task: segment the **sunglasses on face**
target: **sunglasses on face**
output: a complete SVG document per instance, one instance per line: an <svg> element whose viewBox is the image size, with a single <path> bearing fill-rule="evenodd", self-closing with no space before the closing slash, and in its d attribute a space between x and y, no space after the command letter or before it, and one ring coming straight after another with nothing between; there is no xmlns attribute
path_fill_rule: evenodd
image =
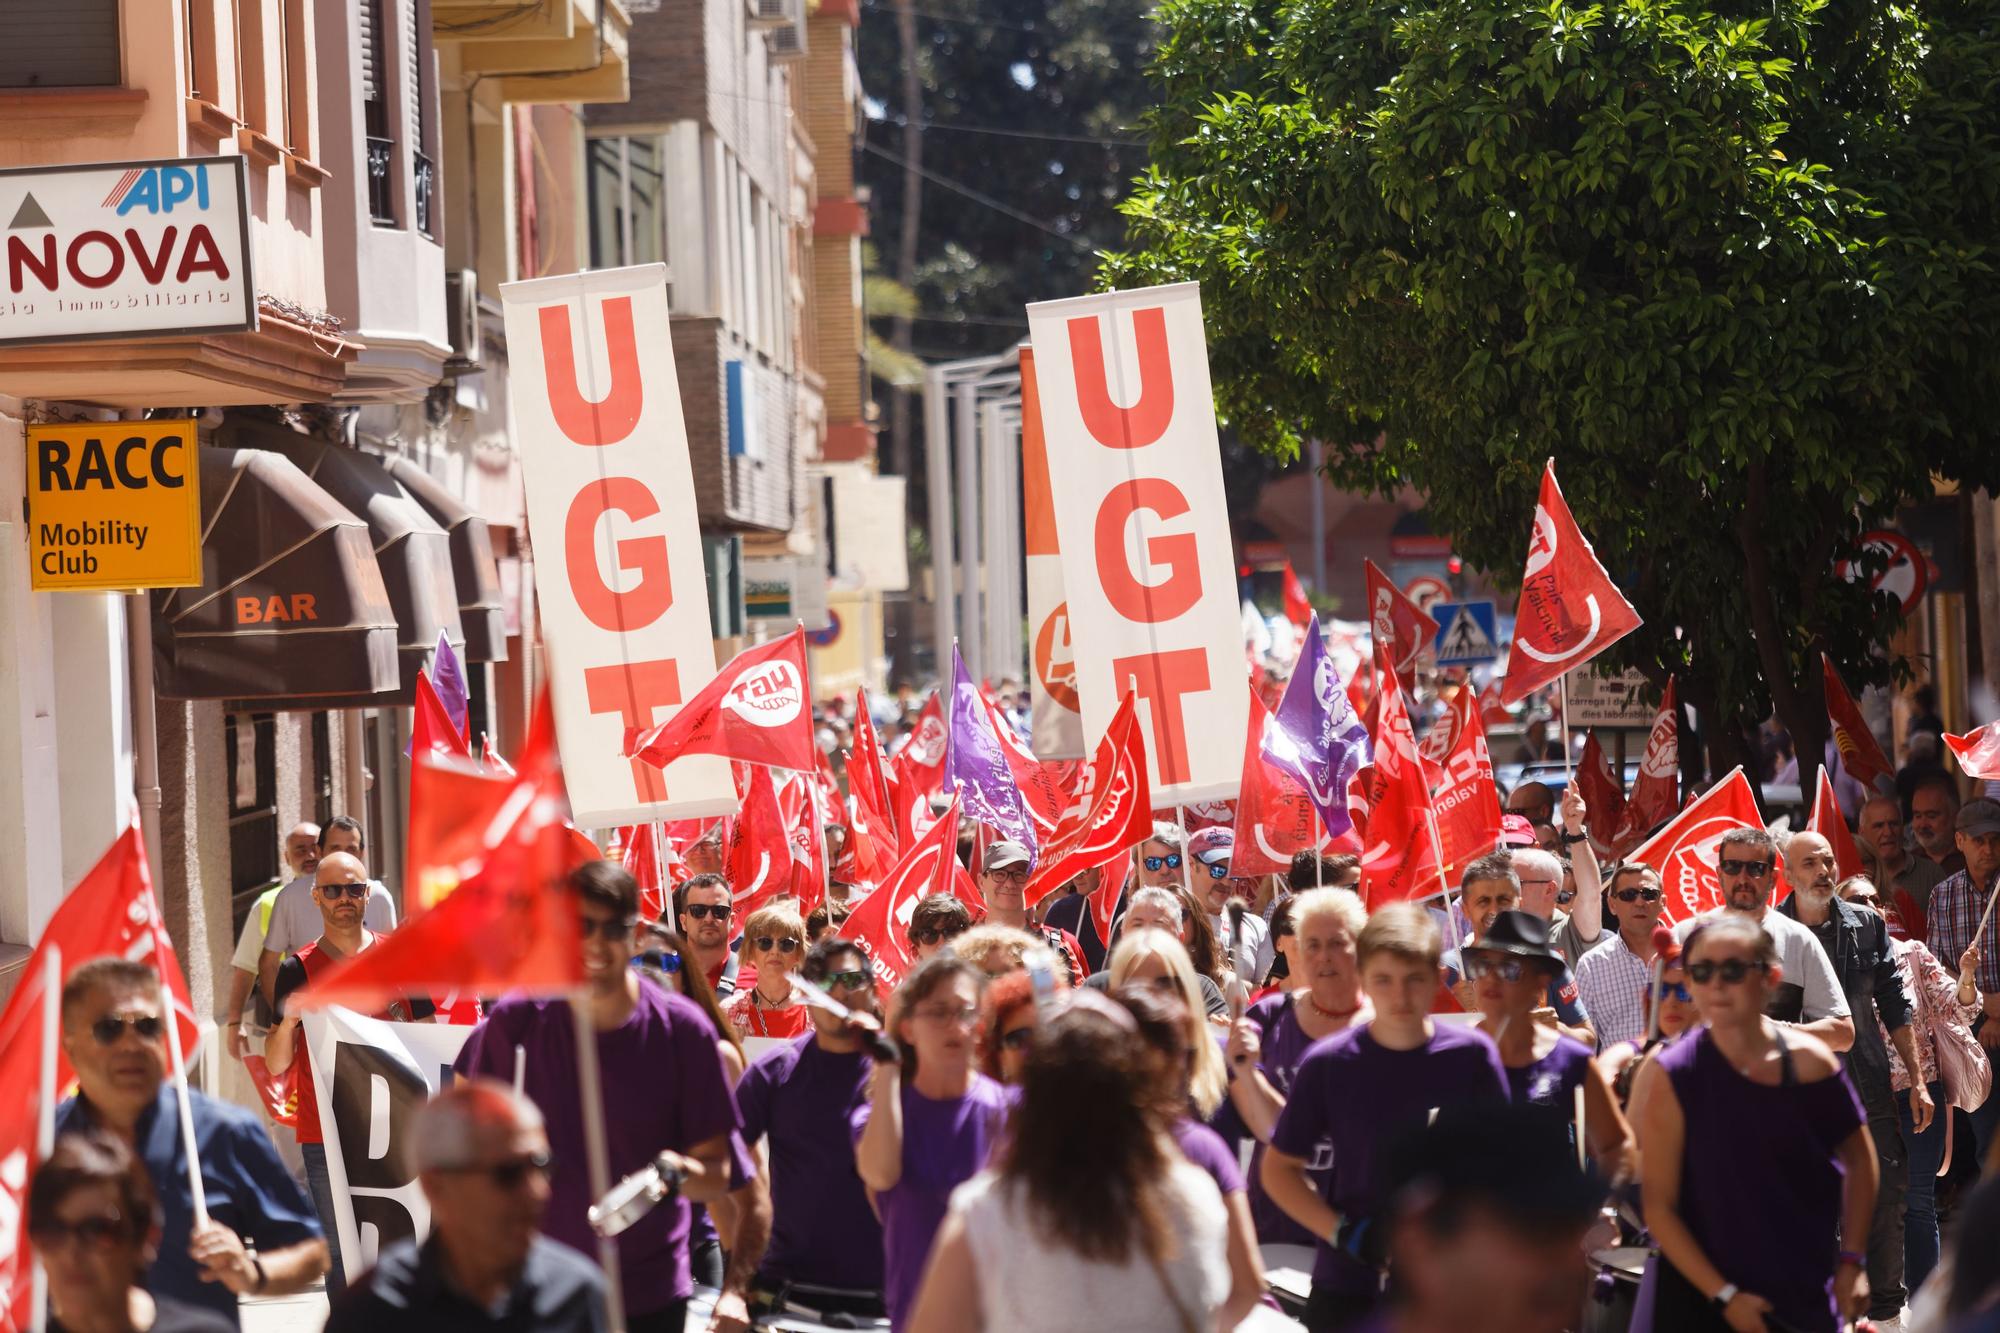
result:
<svg viewBox="0 0 2000 1333"><path fill-rule="evenodd" d="M794 937L775 938L768 936L760 936L753 941L757 949L768 952L774 950L786 955L791 955L799 949L801 943Z"/></svg>
<svg viewBox="0 0 2000 1333"><path fill-rule="evenodd" d="M1742 860L1731 858L1722 858L1718 864L1719 872L1724 875L1742 875L1757 878L1763 877L1771 871L1773 863L1768 860Z"/></svg>
<svg viewBox="0 0 2000 1333"><path fill-rule="evenodd" d="M1000 1037L1000 1046L1007 1051L1025 1051L1032 1040L1035 1028L1031 1025L1008 1030Z"/></svg>
<svg viewBox="0 0 2000 1333"><path fill-rule="evenodd" d="M689 904L684 907L684 914L692 920L699 921L713 915L718 921L726 921L732 916L733 904Z"/></svg>
<svg viewBox="0 0 2000 1333"><path fill-rule="evenodd" d="M1619 889L1612 896L1619 901L1629 903L1640 901L1653 902L1660 900L1663 895L1661 889L1652 887Z"/></svg>
<svg viewBox="0 0 2000 1333"><path fill-rule="evenodd" d="M1143 863L1146 869L1151 872L1157 872L1163 869L1178 869L1184 864L1180 853L1176 852L1163 856L1156 856L1148 855L1143 858Z"/></svg>
<svg viewBox="0 0 2000 1333"><path fill-rule="evenodd" d="M1692 996L1688 987L1681 983L1664 983L1660 990L1660 997L1663 1002L1670 999L1688 1003L1692 1003Z"/></svg>
<svg viewBox="0 0 2000 1333"><path fill-rule="evenodd" d="M861 988L869 982L870 976L868 972L859 969L830 972L826 978L827 988L851 990Z"/></svg>
<svg viewBox="0 0 2000 1333"><path fill-rule="evenodd" d="M1737 959L1719 961L1705 961L1689 964L1686 968L1687 975L1693 983L1705 985L1718 978L1725 985L1740 985L1745 979L1762 971L1761 965L1750 961Z"/></svg>
<svg viewBox="0 0 2000 1333"><path fill-rule="evenodd" d="M679 974L682 961L679 954L656 951L639 954L634 960L635 965L643 964L668 975Z"/></svg>
<svg viewBox="0 0 2000 1333"><path fill-rule="evenodd" d="M1211 880L1216 881L1222 881L1230 878L1230 867L1226 861L1206 865L1205 867Z"/></svg>
<svg viewBox="0 0 2000 1333"><path fill-rule="evenodd" d="M319 895L330 901L338 901L344 897L359 900L365 899L370 891L370 886L365 882L359 883L316 885Z"/></svg>
<svg viewBox="0 0 2000 1333"><path fill-rule="evenodd" d="M108 1015L92 1023L91 1032L97 1044L106 1047L114 1046L121 1040L128 1028L137 1034L142 1040L150 1043L160 1039L164 1030L163 1019L155 1015L126 1016Z"/></svg>
<svg viewBox="0 0 2000 1333"><path fill-rule="evenodd" d="M45 1251L55 1250L72 1241L88 1250L105 1250L129 1239L132 1230L122 1218L98 1216L83 1218L73 1222L66 1222L59 1219L39 1219L28 1230L35 1247Z"/></svg>
<svg viewBox="0 0 2000 1333"><path fill-rule="evenodd" d="M545 1151L505 1160L488 1166L455 1168L453 1174L483 1175L499 1188L512 1191L519 1188L531 1173L547 1179L553 1172L554 1164L551 1154Z"/></svg>
<svg viewBox="0 0 2000 1333"><path fill-rule="evenodd" d="M945 929L926 927L911 930L911 938L914 943L925 947L944 942L963 932L963 928L956 927Z"/></svg>
<svg viewBox="0 0 2000 1333"><path fill-rule="evenodd" d="M1471 956L1465 960L1466 975L1475 981L1493 975L1506 982L1517 982L1527 974L1527 963L1523 959L1511 957L1498 958Z"/></svg>
<svg viewBox="0 0 2000 1333"><path fill-rule="evenodd" d="M586 943L594 937L600 937L609 942L616 942L629 936L634 922L629 918L595 918L588 916L579 916L579 936Z"/></svg>

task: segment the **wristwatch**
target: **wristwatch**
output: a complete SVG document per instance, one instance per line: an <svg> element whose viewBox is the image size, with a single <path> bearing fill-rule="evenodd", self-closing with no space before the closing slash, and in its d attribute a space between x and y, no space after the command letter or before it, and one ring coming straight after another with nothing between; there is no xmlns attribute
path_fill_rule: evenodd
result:
<svg viewBox="0 0 2000 1333"><path fill-rule="evenodd" d="M1732 1282L1726 1284L1713 1295L1712 1302L1718 1310L1725 1309L1740 1292L1738 1285Z"/></svg>
<svg viewBox="0 0 2000 1333"><path fill-rule="evenodd" d="M1573 846L1587 840L1588 832L1572 834L1565 831L1560 833L1559 837L1561 845L1565 847Z"/></svg>

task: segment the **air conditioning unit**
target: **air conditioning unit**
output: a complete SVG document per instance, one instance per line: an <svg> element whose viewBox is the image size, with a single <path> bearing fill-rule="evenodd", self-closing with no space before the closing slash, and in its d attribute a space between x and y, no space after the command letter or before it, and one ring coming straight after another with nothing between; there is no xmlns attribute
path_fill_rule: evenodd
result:
<svg viewBox="0 0 2000 1333"><path fill-rule="evenodd" d="M787 21L784 26L772 28L768 33L769 59L775 62L803 60L807 54L805 10L804 0L780 0L787 12Z"/></svg>
<svg viewBox="0 0 2000 1333"><path fill-rule="evenodd" d="M444 367L446 375L464 375L479 371L483 360L482 336L479 315L479 286L476 272L470 268L447 273L446 285L448 340L453 353Z"/></svg>
<svg viewBox="0 0 2000 1333"><path fill-rule="evenodd" d="M780 28L793 22L792 6L789 0L746 0L749 26L754 29L769 29Z"/></svg>

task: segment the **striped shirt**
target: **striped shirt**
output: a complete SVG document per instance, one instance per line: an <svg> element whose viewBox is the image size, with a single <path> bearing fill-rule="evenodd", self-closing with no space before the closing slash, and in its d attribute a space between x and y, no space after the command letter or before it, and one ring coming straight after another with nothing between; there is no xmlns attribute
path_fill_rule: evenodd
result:
<svg viewBox="0 0 2000 1333"><path fill-rule="evenodd" d="M1988 897L1976 887L1966 871L1958 871L1945 879L1932 890L1927 913L1928 947L1939 963L1955 974L1959 958L1971 944ZM2000 993L2000 915L1995 915L1980 940L1981 957L1977 972L1977 987L1984 994Z"/></svg>
<svg viewBox="0 0 2000 1333"><path fill-rule="evenodd" d="M1620 934L1612 933L1606 942L1589 949L1577 962L1574 969L1579 993L1592 1018L1601 1048L1607 1049L1621 1042L1644 1040L1647 1027L1645 996L1651 980L1651 964L1636 955Z"/></svg>

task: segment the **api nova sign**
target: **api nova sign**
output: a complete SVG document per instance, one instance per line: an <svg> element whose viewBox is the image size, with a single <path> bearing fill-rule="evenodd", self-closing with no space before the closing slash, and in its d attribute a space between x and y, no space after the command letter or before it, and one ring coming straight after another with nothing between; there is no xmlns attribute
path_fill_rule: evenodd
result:
<svg viewBox="0 0 2000 1333"><path fill-rule="evenodd" d="M258 326L251 270L244 158L234 156L0 170L0 345L253 330Z"/></svg>

